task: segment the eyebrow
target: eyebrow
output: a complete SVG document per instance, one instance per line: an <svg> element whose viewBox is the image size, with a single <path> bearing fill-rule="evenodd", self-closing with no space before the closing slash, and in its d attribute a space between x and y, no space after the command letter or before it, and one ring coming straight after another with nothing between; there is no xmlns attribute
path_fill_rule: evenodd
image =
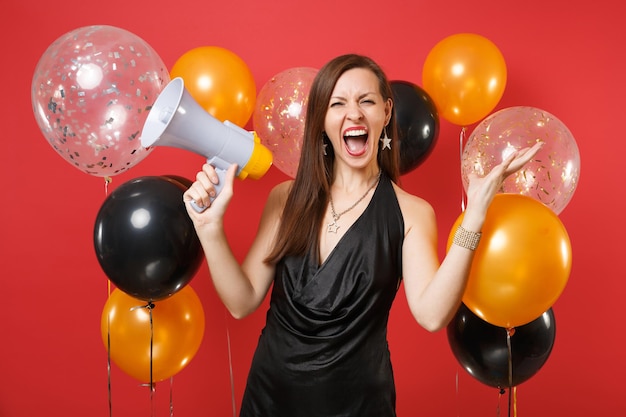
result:
<svg viewBox="0 0 626 417"><path fill-rule="evenodd" d="M370 95L376 95L379 93L373 92L367 92L362 94L357 98L360 99L361 99ZM334 99L340 99L345 100L346 98L342 96L332 96L329 98Z"/></svg>

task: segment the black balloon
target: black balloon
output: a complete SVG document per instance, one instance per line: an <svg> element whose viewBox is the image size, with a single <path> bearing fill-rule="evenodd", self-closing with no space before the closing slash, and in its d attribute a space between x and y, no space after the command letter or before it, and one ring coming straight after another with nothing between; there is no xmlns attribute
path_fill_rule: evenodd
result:
<svg viewBox="0 0 626 417"><path fill-rule="evenodd" d="M473 377L484 384L501 389L516 386L526 381L538 372L548 359L553 347L556 332L554 312L550 309L530 323L514 328L510 340L510 355L507 339L507 329L490 324L477 316L463 303L447 328L448 339L452 352L462 367Z"/></svg>
<svg viewBox="0 0 626 417"><path fill-rule="evenodd" d="M106 198L97 215L94 231L94 244L98 260L104 272L115 286L129 295L142 300L155 301L169 297L189 283L197 271L203 259L203 254L201 246L192 223L186 211L182 198L183 192L188 188L177 178L148 176L135 179L122 184Z"/></svg>
<svg viewBox="0 0 626 417"><path fill-rule="evenodd" d="M439 132L439 117L435 104L427 93L420 87L410 82L397 80L391 82L397 124L400 144L400 171L402 175L411 171L421 164L431 153L436 143Z"/></svg>
<svg viewBox="0 0 626 417"><path fill-rule="evenodd" d="M192 185L193 181L181 176L175 175L171 174L173 175L165 175L161 177L165 177L164 178L173 180L181 185L186 190Z"/></svg>

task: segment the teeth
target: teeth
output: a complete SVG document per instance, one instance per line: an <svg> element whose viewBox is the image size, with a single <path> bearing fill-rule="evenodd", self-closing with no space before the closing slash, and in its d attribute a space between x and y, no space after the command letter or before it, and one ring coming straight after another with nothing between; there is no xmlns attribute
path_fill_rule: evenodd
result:
<svg viewBox="0 0 626 417"><path fill-rule="evenodd" d="M356 130L357 129L353 130L352 130L345 132L344 136L360 136L368 134L366 133L368 132L364 129L360 129Z"/></svg>

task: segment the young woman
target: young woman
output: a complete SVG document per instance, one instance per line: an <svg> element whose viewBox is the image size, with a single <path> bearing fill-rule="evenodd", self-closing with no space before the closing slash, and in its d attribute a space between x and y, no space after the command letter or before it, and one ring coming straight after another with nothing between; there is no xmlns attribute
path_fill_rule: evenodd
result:
<svg viewBox="0 0 626 417"><path fill-rule="evenodd" d="M386 335L389 311L402 279L413 317L429 332L444 328L458 309L488 207L505 178L522 167L536 154L540 145L514 153L483 178L471 177L467 193L468 199L463 221L443 262L439 262L437 251L437 229L434 211L427 202L402 190L397 183L399 175L398 149L391 88L381 68L368 57L350 54L331 59L318 73L310 91L301 157L295 179L276 186L270 193L254 241L241 266L229 248L223 226L223 217L233 194L234 166L229 169L224 190L211 202L217 177L212 167L206 164L183 198L211 207L201 214L187 206L205 253L211 275L219 296L234 317L241 318L256 310L272 287L270 306L249 374L240 417L395 417L395 388Z"/></svg>

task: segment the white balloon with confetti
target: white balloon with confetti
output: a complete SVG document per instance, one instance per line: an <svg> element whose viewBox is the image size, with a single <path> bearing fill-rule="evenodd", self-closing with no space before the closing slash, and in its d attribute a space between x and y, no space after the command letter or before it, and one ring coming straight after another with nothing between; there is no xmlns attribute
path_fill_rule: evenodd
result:
<svg viewBox="0 0 626 417"><path fill-rule="evenodd" d="M285 70L275 75L267 81L258 94L255 110L253 114L253 125L261 141L273 154L273 165L292 178L297 174L303 139L306 112L308 104L308 97L311 85L318 71L314 68L304 67L297 67Z"/></svg>
<svg viewBox="0 0 626 417"><path fill-rule="evenodd" d="M540 141L545 143L533 159L519 171L506 179L500 192L519 194L531 197L545 204L557 214L561 213L570 201L579 182L580 170L580 156L578 146L571 132L563 122L547 111L532 107L518 106L503 109L489 116L475 127L463 149L461 161L462 181L466 191L468 184L468 174L473 173L482 177L514 151L530 146Z"/></svg>
<svg viewBox="0 0 626 417"><path fill-rule="evenodd" d="M52 43L42 55L35 69L31 87L31 99L35 118L43 135L60 156L76 168L90 175L105 177L116 175L132 167L145 158L151 150L142 148L139 137L150 108L161 91L170 79L168 69L153 48L138 36L126 30L112 26L98 25L78 28L65 34Z"/></svg>

